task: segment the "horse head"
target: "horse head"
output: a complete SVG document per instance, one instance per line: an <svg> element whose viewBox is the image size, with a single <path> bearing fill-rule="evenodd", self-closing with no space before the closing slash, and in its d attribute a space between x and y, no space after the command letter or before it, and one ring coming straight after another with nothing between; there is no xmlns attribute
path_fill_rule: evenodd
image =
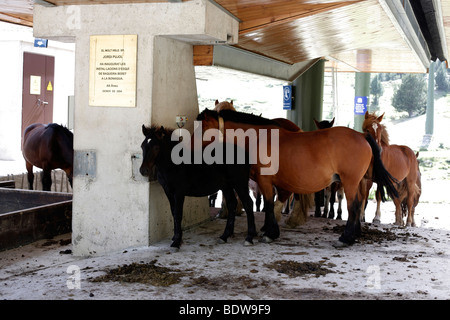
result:
<svg viewBox="0 0 450 320"><path fill-rule="evenodd" d="M222 110L231 110L236 111L236 110L233 105L233 101L229 102L225 101L219 103L219 102L217 99L215 102L215 106L214 110L218 112L219 112Z"/></svg>
<svg viewBox="0 0 450 320"><path fill-rule="evenodd" d="M384 113L380 116L377 117L375 113L369 113L367 110L365 114L365 119L362 126L363 131L365 134L369 134L375 139L377 144L381 147L382 137L383 137L384 125L380 124L384 116Z"/></svg>
<svg viewBox="0 0 450 320"><path fill-rule="evenodd" d="M160 154L163 147L165 138L168 136L170 136L167 130L162 126L152 126L149 128L142 124L142 131L145 138L141 145L141 148L143 152L143 160L140 169L140 173L144 176L149 176Z"/></svg>

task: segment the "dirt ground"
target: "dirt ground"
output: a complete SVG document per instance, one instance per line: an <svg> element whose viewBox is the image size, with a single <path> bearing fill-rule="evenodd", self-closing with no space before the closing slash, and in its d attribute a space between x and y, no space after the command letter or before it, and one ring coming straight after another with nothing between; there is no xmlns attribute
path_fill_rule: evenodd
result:
<svg viewBox="0 0 450 320"><path fill-rule="evenodd" d="M363 226L363 236L352 247L337 249L332 246L339 236L346 222L310 217L305 225L290 230L281 223L281 238L270 244L255 242L254 246L247 247L243 245L246 231L246 217L237 217L235 236L225 244L217 244L216 240L224 230L226 220L216 219L185 232L183 245L180 250L171 249L169 239L147 247L131 249L99 257L76 257L71 254L70 233L50 240L44 240L16 249L0 252L0 299L88 300L93 299L109 300L122 299L197 300L279 300L354 299L411 300L448 299L450 295L450 229L442 227L448 204L423 204L421 209L425 216L416 218L417 228L396 227L389 223L376 226L367 222ZM393 203L383 205L385 216L393 215ZM264 215L257 212L257 228L262 227ZM368 211L374 210L374 203L369 203Z"/></svg>

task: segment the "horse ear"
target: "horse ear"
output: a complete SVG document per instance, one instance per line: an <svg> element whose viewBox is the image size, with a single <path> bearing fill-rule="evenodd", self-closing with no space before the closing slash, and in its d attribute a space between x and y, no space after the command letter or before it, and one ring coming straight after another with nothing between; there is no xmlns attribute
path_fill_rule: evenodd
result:
<svg viewBox="0 0 450 320"><path fill-rule="evenodd" d="M319 123L314 117L313 119L315 124L317 128L318 130L319 128Z"/></svg>
<svg viewBox="0 0 450 320"><path fill-rule="evenodd" d="M368 119L369 115L369 113L367 110L365 114L365 119Z"/></svg>
<svg viewBox="0 0 450 320"><path fill-rule="evenodd" d="M378 122L381 122L385 114L384 112L382 115L377 118Z"/></svg>
<svg viewBox="0 0 450 320"><path fill-rule="evenodd" d="M330 123L331 127L334 125L335 117L334 117Z"/></svg>
<svg viewBox="0 0 450 320"><path fill-rule="evenodd" d="M219 101L217 99L215 102L215 105L218 105L219 103Z"/></svg>
<svg viewBox="0 0 450 320"><path fill-rule="evenodd" d="M151 133L151 129L146 127L143 123L142 127L142 131L144 136L146 137Z"/></svg>
<svg viewBox="0 0 450 320"><path fill-rule="evenodd" d="M155 133L155 137L160 140L164 138L166 131L164 127L162 126L156 130Z"/></svg>
<svg viewBox="0 0 450 320"><path fill-rule="evenodd" d="M232 99L230 103L231 105L232 107L233 105L233 101Z"/></svg>

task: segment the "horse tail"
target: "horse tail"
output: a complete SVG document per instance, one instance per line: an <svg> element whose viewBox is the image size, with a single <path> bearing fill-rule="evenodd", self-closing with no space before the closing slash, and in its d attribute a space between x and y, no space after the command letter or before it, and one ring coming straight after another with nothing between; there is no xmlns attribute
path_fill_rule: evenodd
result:
<svg viewBox="0 0 450 320"><path fill-rule="evenodd" d="M391 175L385 168L381 158L381 154L380 149L378 145L372 136L369 134L365 136L365 137L371 147L373 156L373 169L372 178L375 183L377 183L377 192L379 192L382 201L384 202L386 201L385 192L385 187L388 194L391 198L398 197L399 195L395 186L394 183L398 184L398 180Z"/></svg>

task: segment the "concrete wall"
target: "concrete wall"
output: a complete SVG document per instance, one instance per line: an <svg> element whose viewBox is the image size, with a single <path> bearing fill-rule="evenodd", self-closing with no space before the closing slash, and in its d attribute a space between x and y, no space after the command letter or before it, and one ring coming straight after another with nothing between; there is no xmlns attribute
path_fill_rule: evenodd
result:
<svg viewBox="0 0 450 320"><path fill-rule="evenodd" d="M96 255L131 247L144 246L164 238L171 237L173 228L168 202L160 186L155 182L150 183L134 173L140 162L133 157L141 153L140 146L143 138L141 125L155 123L174 128L176 114L189 115L188 129L193 127L193 120L198 112L198 106L193 63L192 44L204 44L237 40L238 22L207 1L197 0L183 3L152 3L108 5L61 6L48 8L35 5L34 22L34 34L38 36L76 42L75 110L74 145L76 154L81 157L86 154L95 154L96 163L93 174L86 175L81 172L74 176L73 205L73 251L75 255ZM103 34L137 34L138 39L137 58L137 87L135 108L105 107L89 107L89 36ZM207 200L203 199L189 199L185 203L184 225L192 225L208 218Z"/></svg>
<svg viewBox="0 0 450 320"><path fill-rule="evenodd" d="M33 31L31 28L0 22L0 50L1 54L0 64L2 72L4 76L0 77L0 93L2 97L2 102L0 110L0 160L22 160L21 147L22 115L22 93L23 61L23 52L29 52L51 56L55 56L54 94L53 121L60 124L67 125L68 115L68 96L74 95L74 76L75 46L71 44L49 41L48 48L34 48L34 42Z"/></svg>
<svg viewBox="0 0 450 320"><path fill-rule="evenodd" d="M198 101L195 76L195 70L193 64L193 50L190 44L158 35L154 40L153 85L152 106L151 123L165 126L167 128L176 128L175 121L175 115L186 115L188 119L185 128L193 132L193 122L198 114ZM162 238L173 230L173 221L169 207L169 203L161 186L155 181L150 184L150 212L158 212L159 214L150 216L150 242L155 241ZM186 198L184 206L183 227L194 225L208 219L208 202L206 197L202 198Z"/></svg>

